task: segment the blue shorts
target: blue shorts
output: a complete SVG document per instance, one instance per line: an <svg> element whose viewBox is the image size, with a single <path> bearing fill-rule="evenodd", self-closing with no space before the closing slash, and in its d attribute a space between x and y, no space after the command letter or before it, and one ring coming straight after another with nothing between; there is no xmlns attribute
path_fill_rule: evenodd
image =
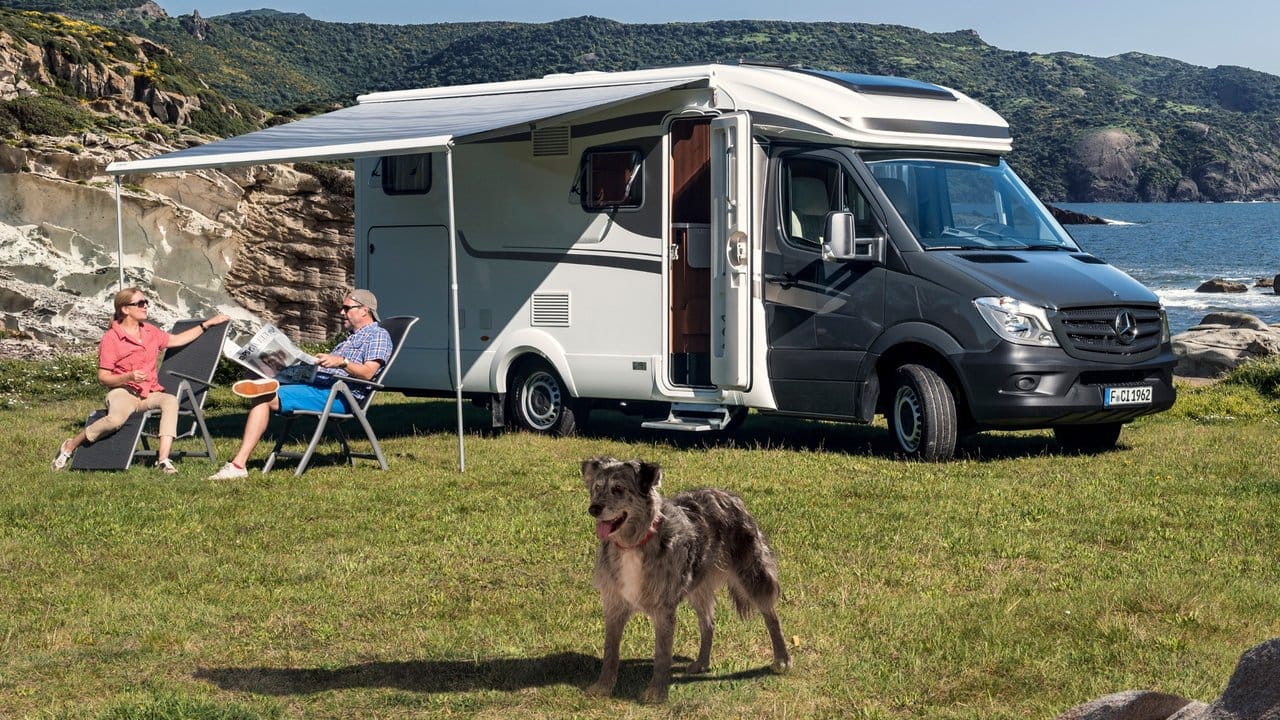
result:
<svg viewBox="0 0 1280 720"><path fill-rule="evenodd" d="M322 388L307 384L284 384L279 387L277 395L280 405L279 412L286 413L297 411L308 411L319 412L323 410L331 388L326 387ZM343 397L339 396L334 399L333 412L346 414L350 412Z"/></svg>

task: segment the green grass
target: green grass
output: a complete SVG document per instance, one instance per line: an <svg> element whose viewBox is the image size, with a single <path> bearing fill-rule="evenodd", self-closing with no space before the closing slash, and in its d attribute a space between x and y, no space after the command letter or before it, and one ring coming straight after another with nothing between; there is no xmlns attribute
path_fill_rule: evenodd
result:
<svg viewBox="0 0 1280 720"><path fill-rule="evenodd" d="M962 446L962 459L942 465L895 460L885 430L753 416L733 440L649 435L621 416L601 413L588 436L559 440L486 431L487 416L468 408L467 473L457 473L452 404L383 395L373 417L393 468L385 474L366 461L349 470L326 456L299 480L286 470L232 482L205 481L214 465L186 458L172 478L141 466L122 473L51 473L47 464L56 445L99 400L57 370L14 364L4 369L47 394L0 409L0 442L7 458L0 480L0 717L201 720L472 717L583 718L1050 718L1073 705L1119 690L1146 688L1208 701L1220 694L1241 652L1280 633L1280 473L1277 401L1269 374L1183 392L1176 411L1126 427L1120 451L1090 456L1059 455L1048 432L987 434ZM757 617L743 622L721 603L711 674L676 678L667 707L637 703L650 673L651 627L633 619L624 638L622 676L613 700L583 695L598 669L602 638L598 596L589 584L595 541L577 466L583 458L601 453L656 460L665 466L667 492L714 484L742 494L775 544L783 576L782 624L796 659L791 675L771 676L767 635ZM209 413L222 458L233 449L245 407L221 388L210 400ZM677 656L686 660L696 652L696 623L686 607L678 618Z"/></svg>

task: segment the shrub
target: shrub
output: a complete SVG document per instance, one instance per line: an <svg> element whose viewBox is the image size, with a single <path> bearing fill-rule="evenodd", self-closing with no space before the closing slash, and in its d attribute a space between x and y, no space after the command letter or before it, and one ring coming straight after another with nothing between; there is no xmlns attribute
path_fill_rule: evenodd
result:
<svg viewBox="0 0 1280 720"><path fill-rule="evenodd" d="M76 131L91 128L94 124L94 116L89 112L81 109L60 98L44 96L30 96L17 98L0 103L0 110L12 117L24 133L44 135L66 135Z"/></svg>

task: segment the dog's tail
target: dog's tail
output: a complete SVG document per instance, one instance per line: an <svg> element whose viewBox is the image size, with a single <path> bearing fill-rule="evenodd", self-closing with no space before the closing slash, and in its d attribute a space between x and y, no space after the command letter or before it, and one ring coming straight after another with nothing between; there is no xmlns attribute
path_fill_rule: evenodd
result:
<svg viewBox="0 0 1280 720"><path fill-rule="evenodd" d="M735 580L729 584L729 591L736 610L740 617L748 619L754 610L771 609L775 607L780 595L780 585L776 562L768 546L762 542L756 546L756 551L740 561L738 565Z"/></svg>

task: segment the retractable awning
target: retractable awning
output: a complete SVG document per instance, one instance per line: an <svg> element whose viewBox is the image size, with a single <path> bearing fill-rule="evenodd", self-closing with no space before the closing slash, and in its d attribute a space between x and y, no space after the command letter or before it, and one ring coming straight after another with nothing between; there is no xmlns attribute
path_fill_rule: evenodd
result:
<svg viewBox="0 0 1280 720"><path fill-rule="evenodd" d="M311 118L146 159L111 163L106 169L115 179L120 286L124 287L121 175L311 160L329 160L428 152L444 152L446 167L450 240L449 268L454 380L456 397L459 470L465 472L459 327L456 233L452 145L544 121L555 121L707 79L705 74L682 74L636 82L593 85L594 78L580 78L539 88L524 82L490 85L378 94L361 98L361 104Z"/></svg>
<svg viewBox="0 0 1280 720"><path fill-rule="evenodd" d="M561 118L635 99L700 79L685 77L621 85L570 87L495 94L465 94L397 99L398 94L375 95L357 105L322 115L146 159L111 163L106 169L109 174L118 175L310 160L326 160L438 151L453 143L505 129Z"/></svg>

